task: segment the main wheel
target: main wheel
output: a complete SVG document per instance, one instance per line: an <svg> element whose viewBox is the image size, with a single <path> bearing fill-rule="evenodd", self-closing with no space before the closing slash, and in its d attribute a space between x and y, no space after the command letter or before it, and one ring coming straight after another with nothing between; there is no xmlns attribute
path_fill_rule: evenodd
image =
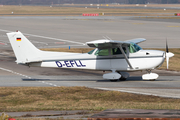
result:
<svg viewBox="0 0 180 120"><path fill-rule="evenodd" d="M119 80L117 79L113 80L109 80L112 82L117 82Z"/></svg>
<svg viewBox="0 0 180 120"><path fill-rule="evenodd" d="M119 80L122 81L124 81L128 78L121 77Z"/></svg>
<svg viewBox="0 0 180 120"><path fill-rule="evenodd" d="M150 81L155 81L157 79L150 79Z"/></svg>

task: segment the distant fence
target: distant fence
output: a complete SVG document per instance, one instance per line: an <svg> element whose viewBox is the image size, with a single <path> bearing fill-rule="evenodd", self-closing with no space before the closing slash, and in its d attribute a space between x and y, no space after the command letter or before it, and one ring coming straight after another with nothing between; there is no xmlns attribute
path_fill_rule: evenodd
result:
<svg viewBox="0 0 180 120"><path fill-rule="evenodd" d="M86 13L81 14L84 16L99 16L99 14L97 13L90 13L92 14Z"/></svg>

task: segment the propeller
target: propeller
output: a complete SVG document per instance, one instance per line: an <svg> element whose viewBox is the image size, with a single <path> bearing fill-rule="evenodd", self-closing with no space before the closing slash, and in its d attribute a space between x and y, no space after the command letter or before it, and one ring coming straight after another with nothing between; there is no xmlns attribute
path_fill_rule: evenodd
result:
<svg viewBox="0 0 180 120"><path fill-rule="evenodd" d="M169 62L169 58L173 57L175 55L173 53L169 52L167 40L166 38L166 59L167 65L167 69L168 71Z"/></svg>

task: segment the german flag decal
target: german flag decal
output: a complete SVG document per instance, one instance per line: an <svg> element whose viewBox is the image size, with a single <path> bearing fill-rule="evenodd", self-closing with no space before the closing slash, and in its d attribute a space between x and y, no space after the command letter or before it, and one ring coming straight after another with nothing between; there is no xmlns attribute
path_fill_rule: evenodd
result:
<svg viewBox="0 0 180 120"><path fill-rule="evenodd" d="M18 38L15 40L20 41L21 41L21 38Z"/></svg>

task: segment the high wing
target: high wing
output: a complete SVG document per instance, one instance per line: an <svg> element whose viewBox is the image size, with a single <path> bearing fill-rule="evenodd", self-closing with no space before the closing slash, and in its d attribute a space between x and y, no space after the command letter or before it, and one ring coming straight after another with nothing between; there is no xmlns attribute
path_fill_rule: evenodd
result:
<svg viewBox="0 0 180 120"><path fill-rule="evenodd" d="M128 45L131 43L129 42L121 41L109 40L101 39L103 40L99 40L91 41L86 43L89 47L102 48L109 48L118 47L120 45L124 44Z"/></svg>
<svg viewBox="0 0 180 120"><path fill-rule="evenodd" d="M137 44L143 42L147 40L144 38L137 38L135 39L127 40L124 42L130 42L131 43L132 42Z"/></svg>
<svg viewBox="0 0 180 120"><path fill-rule="evenodd" d="M147 39L141 38L136 38L138 39L134 39L125 41L121 41L109 40L104 40L106 39L91 41L86 43L89 47L102 48L111 48L118 47L124 45L130 45L132 43L136 43L137 44L146 40Z"/></svg>

